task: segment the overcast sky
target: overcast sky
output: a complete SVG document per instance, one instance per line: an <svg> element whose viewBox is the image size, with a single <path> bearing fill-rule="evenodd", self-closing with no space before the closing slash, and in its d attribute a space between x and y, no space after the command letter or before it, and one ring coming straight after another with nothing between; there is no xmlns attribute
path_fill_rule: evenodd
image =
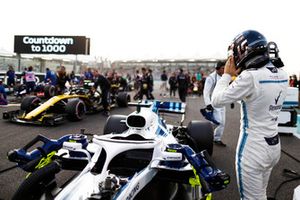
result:
<svg viewBox="0 0 300 200"><path fill-rule="evenodd" d="M275 0L271 1L265 0L205 0L148 0L55 0L10 0L0 2L0 49L13 52L14 35L78 35L91 37L91 58L100 57L107 58L111 60L144 59L178 59L225 58L227 54L227 47L237 34L248 29L253 29L263 33L268 40L277 42L280 51L280 55L285 64L285 69L290 73L300 73L300 64L298 60L300 52L300 34L299 21L300 17L299 4L296 0L283 1Z"/></svg>

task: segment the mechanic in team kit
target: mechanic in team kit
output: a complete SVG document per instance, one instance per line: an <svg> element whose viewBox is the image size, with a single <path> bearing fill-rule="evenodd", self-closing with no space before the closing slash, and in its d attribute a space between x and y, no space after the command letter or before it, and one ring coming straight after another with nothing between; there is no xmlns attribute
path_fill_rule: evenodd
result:
<svg viewBox="0 0 300 200"><path fill-rule="evenodd" d="M222 142L221 138L222 138L225 126L225 117L226 111L225 106L218 108L214 108L211 104L211 97L215 87L218 81L222 76L224 73L224 68L225 62L223 61L219 61L216 65L215 67L215 71L210 74L207 77L205 81L204 89L203 93L204 99L205 104L208 111L212 111L215 119L219 124L217 126L214 131L214 143L224 147L227 145Z"/></svg>
<svg viewBox="0 0 300 200"><path fill-rule="evenodd" d="M0 105L7 105L8 101L7 103L7 97L4 85L3 86L3 82L1 78L0 80Z"/></svg>
<svg viewBox="0 0 300 200"><path fill-rule="evenodd" d="M140 82L139 85L140 87L138 93L139 97L137 98L140 100L142 100L144 95L146 95L146 97L148 100L151 99L149 95L150 80L148 75L147 72L146 68L142 68L142 75L139 81Z"/></svg>
<svg viewBox="0 0 300 200"><path fill-rule="evenodd" d="M10 88L15 86L15 81L16 77L15 72L13 66L9 66L9 68L7 72L6 73L5 77L7 77L7 86Z"/></svg>
<svg viewBox="0 0 300 200"><path fill-rule="evenodd" d="M109 110L109 105L108 101L110 88L111 88L111 84L109 80L99 72L97 80L95 82L94 86L94 90L96 90L98 86L100 86L102 98L102 102L103 108L104 110L103 115L108 116L110 115Z"/></svg>
<svg viewBox="0 0 300 200"><path fill-rule="evenodd" d="M65 92L66 88L66 82L69 82L72 87L72 83L69 76L67 75L66 70L64 66L60 66L56 74L57 78L57 82L56 86L58 94L63 94Z"/></svg>
<svg viewBox="0 0 300 200"><path fill-rule="evenodd" d="M57 77L54 71L53 71L48 68L46 68L46 72L44 80L45 83L49 83L54 86L56 86L57 82Z"/></svg>
<svg viewBox="0 0 300 200"><path fill-rule="evenodd" d="M92 68L88 68L87 71L84 72L84 79L87 80L94 80L94 76L92 70Z"/></svg>
<svg viewBox="0 0 300 200"><path fill-rule="evenodd" d="M279 160L281 147L278 132L278 117L285 98L288 85L288 76L281 68L283 64L278 56L277 44L270 42L269 44L261 33L251 30L243 32L234 38L233 42L229 47L229 57L225 65L224 74L217 83L212 96L212 107L220 107L241 100L241 126L239 139L236 152L236 168L237 180L241 199L246 199L267 200L266 190L272 169ZM230 85L231 77L240 73L240 74ZM275 57L271 54L275 53Z"/></svg>

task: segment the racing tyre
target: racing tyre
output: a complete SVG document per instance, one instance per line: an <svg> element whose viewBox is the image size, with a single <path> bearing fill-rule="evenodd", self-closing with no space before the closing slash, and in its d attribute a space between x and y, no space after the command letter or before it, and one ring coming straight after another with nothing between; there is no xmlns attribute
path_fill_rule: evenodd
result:
<svg viewBox="0 0 300 200"><path fill-rule="evenodd" d="M52 185L52 187L56 186L55 179L55 174L56 174L60 171L60 167L58 163L57 162L53 162L48 165L34 172L27 178L23 181L12 198L12 200L24 200L22 199L31 200L40 199L41 196L48 190L49 190Z"/></svg>
<svg viewBox="0 0 300 200"><path fill-rule="evenodd" d="M109 134L112 133L122 133L128 129L127 125L126 124L121 122L121 120L126 120L126 117L128 116L122 115L112 115L110 116L109 116L105 124L103 131L103 135Z"/></svg>
<svg viewBox="0 0 300 200"><path fill-rule="evenodd" d="M116 98L117 105L120 107L126 107L128 106L128 102L130 102L130 95L126 93L128 92L119 92Z"/></svg>
<svg viewBox="0 0 300 200"><path fill-rule="evenodd" d="M78 121L83 119L83 115L84 116L86 111L84 102L83 101L79 99L74 99L76 100L72 100L68 101L66 106L65 110L67 114L67 117L72 121Z"/></svg>
<svg viewBox="0 0 300 200"><path fill-rule="evenodd" d="M44 88L44 94L45 98L50 98L54 96L55 96L56 91L54 86L52 85L46 85Z"/></svg>
<svg viewBox="0 0 300 200"><path fill-rule="evenodd" d="M33 96L27 96L22 100L20 108L28 113L29 112L36 108L37 107L38 107L41 102L41 99L39 97Z"/></svg>
<svg viewBox="0 0 300 200"><path fill-rule="evenodd" d="M187 129L187 133L190 137L190 139L188 141L188 145L190 145L197 153L202 151L203 150L207 150L207 151L211 156L213 153L213 139L214 135L213 128L210 122L194 121L192 121L188 124Z"/></svg>

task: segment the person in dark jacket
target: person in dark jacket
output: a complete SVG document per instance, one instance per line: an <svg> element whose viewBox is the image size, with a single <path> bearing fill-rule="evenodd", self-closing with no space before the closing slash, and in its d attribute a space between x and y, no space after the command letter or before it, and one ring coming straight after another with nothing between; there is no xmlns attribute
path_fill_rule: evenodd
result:
<svg viewBox="0 0 300 200"><path fill-rule="evenodd" d="M177 84L177 80L175 72L172 72L171 77L170 75L169 80L168 82L170 86L170 97L171 97L173 93L174 98L176 96Z"/></svg>
<svg viewBox="0 0 300 200"><path fill-rule="evenodd" d="M149 67L148 72L148 74L147 75L149 80L149 84L148 95L151 100L154 100L155 99L152 93L154 88L154 79L152 73L152 71Z"/></svg>
<svg viewBox="0 0 300 200"><path fill-rule="evenodd" d="M7 86L10 88L14 86L15 84L15 79L16 77L14 69L12 66L9 66L9 68L7 72L6 71L7 81Z"/></svg>
<svg viewBox="0 0 300 200"><path fill-rule="evenodd" d="M186 102L187 91L189 83L189 78L188 80L187 74L186 76L183 72L183 69L180 69L180 73L177 75L178 89L179 97L182 102Z"/></svg>
<svg viewBox="0 0 300 200"><path fill-rule="evenodd" d="M150 98L149 93L150 82L148 74L147 76L147 72L146 68L142 68L142 76L139 81L140 82L139 84L140 88L138 92L139 100L142 100L144 95L146 95L146 97L149 101Z"/></svg>
<svg viewBox="0 0 300 200"><path fill-rule="evenodd" d="M161 82L162 82L160 86L160 90L163 92L159 95L162 96L163 94L164 98L166 96L166 92L168 89L167 84L168 78L167 74L165 70L163 70L163 73L161 75Z"/></svg>
<svg viewBox="0 0 300 200"><path fill-rule="evenodd" d="M108 104L109 93L111 85L108 79L100 73L99 74L97 80L95 82L94 86L94 90L96 90L98 86L100 86L102 97L102 103L104 111L103 113L105 116L109 116L110 115L109 110L109 102Z"/></svg>
<svg viewBox="0 0 300 200"><path fill-rule="evenodd" d="M65 92L66 88L66 82L69 82L72 87L72 84L70 78L67 74L64 66L61 66L59 70L58 70L56 75L57 77L57 82L56 86L58 94L63 94Z"/></svg>

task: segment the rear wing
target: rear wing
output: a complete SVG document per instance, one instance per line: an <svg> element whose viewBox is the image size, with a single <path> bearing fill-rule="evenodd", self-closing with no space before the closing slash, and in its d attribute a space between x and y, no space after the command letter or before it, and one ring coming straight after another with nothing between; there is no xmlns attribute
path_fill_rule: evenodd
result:
<svg viewBox="0 0 300 200"><path fill-rule="evenodd" d="M186 105L185 103L177 102L171 102L157 101L153 101L143 100L145 101L135 102L130 102L129 101L128 106L134 106L138 107L138 110L141 107L152 107L152 111L158 113L158 112L162 113L172 113L185 114L185 109Z"/></svg>
<svg viewBox="0 0 300 200"><path fill-rule="evenodd" d="M157 100L153 101L143 100L145 101L135 102L131 102L127 104L130 106L137 106L137 111L139 112L141 107L145 107L152 108L151 110L156 113L165 113L182 114L181 123L182 124L185 118L185 112L186 104L181 102L173 102L155 101Z"/></svg>
<svg viewBox="0 0 300 200"><path fill-rule="evenodd" d="M185 114L185 109L186 105L185 103L177 102L168 102L158 101L154 101L152 111L154 112L158 112L163 113L161 112L168 113L172 113Z"/></svg>

